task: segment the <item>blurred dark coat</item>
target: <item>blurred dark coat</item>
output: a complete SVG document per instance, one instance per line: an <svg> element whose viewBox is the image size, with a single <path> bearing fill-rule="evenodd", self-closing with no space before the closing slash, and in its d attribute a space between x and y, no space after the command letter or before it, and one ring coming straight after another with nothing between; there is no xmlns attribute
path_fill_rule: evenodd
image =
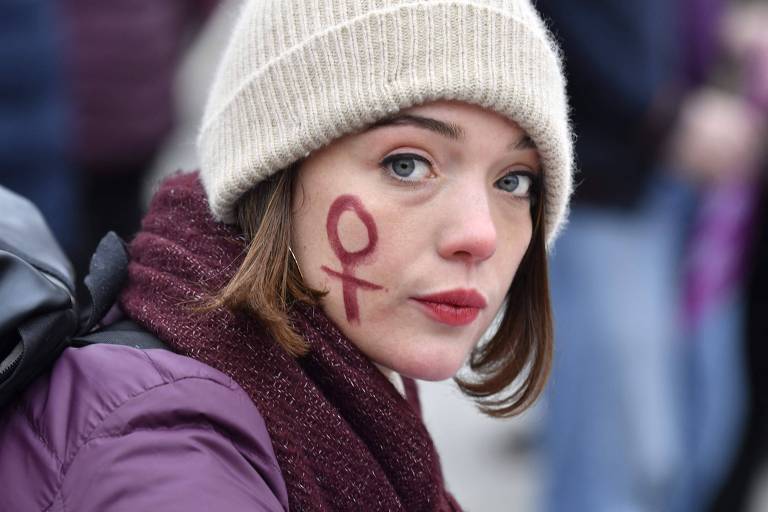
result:
<svg viewBox="0 0 768 512"><path fill-rule="evenodd" d="M75 159L90 168L107 169L131 168L131 164L148 161L171 129L174 115L173 80L181 52L196 28L218 2L214 0L65 0L61 2L63 26L67 35L69 55L66 61L73 99L75 119Z"/></svg>
<svg viewBox="0 0 768 512"><path fill-rule="evenodd" d="M629 1L625 0L540 0L536 4L562 45L576 137L577 162L579 169L575 202L630 208L641 198L651 175L655 171L659 153L675 113L675 105L680 93L679 27L678 22L679 3L666 0Z"/></svg>

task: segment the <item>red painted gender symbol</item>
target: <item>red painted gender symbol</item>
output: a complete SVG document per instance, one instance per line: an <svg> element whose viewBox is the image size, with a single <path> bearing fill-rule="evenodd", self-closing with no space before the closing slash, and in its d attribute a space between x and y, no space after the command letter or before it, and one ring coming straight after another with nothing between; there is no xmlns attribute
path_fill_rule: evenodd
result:
<svg viewBox="0 0 768 512"><path fill-rule="evenodd" d="M352 323L359 323L359 307L357 299L357 288L368 290L381 290L383 287L355 277L353 271L357 266L368 261L376 248L378 237L376 225L372 216L364 207L357 197L350 195L342 195L335 200L329 210L326 226L329 242L341 264L342 272L337 272L325 266L321 267L327 274L342 281L344 302L347 320ZM359 251L351 252L345 249L339 236L338 229L341 216L346 211L354 212L366 227L368 238L368 245Z"/></svg>

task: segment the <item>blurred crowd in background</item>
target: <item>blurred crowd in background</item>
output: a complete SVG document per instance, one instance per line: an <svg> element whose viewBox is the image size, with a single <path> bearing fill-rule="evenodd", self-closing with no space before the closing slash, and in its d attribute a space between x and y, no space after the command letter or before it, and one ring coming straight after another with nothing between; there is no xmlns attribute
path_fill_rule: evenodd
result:
<svg viewBox="0 0 768 512"><path fill-rule="evenodd" d="M0 5L0 182L37 203L81 273L99 238L110 228L126 236L137 228L140 218L140 194L149 168L177 122L173 86L179 61L217 4L217 0L59 0L4 0Z"/></svg>
<svg viewBox="0 0 768 512"><path fill-rule="evenodd" d="M556 326L556 352L551 382L533 426L530 445L541 462L539 510L550 512L748 511L768 465L768 269L768 75L768 1L710 0L539 0L535 2L563 48L577 142L579 176L569 224L551 256L551 283ZM100 237L110 228L130 239L153 187L163 174L195 168L194 140L207 89L240 0L3 0L0 4L0 183L32 199L42 210L81 276ZM493 510L528 510L508 499ZM471 479L452 484L469 488Z"/></svg>

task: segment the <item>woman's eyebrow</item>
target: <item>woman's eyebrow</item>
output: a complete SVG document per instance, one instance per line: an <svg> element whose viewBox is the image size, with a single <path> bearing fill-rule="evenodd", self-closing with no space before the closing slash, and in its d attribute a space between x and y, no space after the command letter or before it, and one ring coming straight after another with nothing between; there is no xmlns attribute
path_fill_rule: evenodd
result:
<svg viewBox="0 0 768 512"><path fill-rule="evenodd" d="M441 121L433 118L403 114L381 120L371 125L368 130L389 126L406 125L413 126L429 130L454 140L461 140L464 136L464 131L460 126L453 123ZM538 149L535 143L528 135L523 134L519 139L508 146L508 151L513 151L533 149Z"/></svg>
<svg viewBox="0 0 768 512"><path fill-rule="evenodd" d="M384 119L377 122L370 126L369 130L389 126L404 125L408 125L426 129L455 140L459 140L463 138L464 132L462 128L455 124L431 118L413 115L403 114Z"/></svg>
<svg viewBox="0 0 768 512"><path fill-rule="evenodd" d="M508 146L508 150L512 151L521 150L534 149L538 149L535 143L529 136L524 134L517 141L512 143Z"/></svg>

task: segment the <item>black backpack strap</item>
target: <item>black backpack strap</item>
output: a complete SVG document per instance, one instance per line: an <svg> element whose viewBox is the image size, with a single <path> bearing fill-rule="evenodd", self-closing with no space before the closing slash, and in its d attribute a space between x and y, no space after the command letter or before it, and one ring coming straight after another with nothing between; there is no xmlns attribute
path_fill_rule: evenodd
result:
<svg viewBox="0 0 768 512"><path fill-rule="evenodd" d="M127 277L128 255L124 243L114 232L110 232L100 242L90 262L89 274L84 281L88 294L88 300L83 306L79 332L69 340L69 346L80 347L96 344L122 345L142 349L150 349L154 348L167 349L166 345L153 335L129 319L122 319L103 328L94 329L114 303Z"/></svg>
<svg viewBox="0 0 768 512"><path fill-rule="evenodd" d="M140 349L154 349L156 348L170 350L163 342L131 320L125 319L114 323L104 328L82 336L73 337L70 341L70 346L78 347L82 347L95 344L107 344L129 346Z"/></svg>
<svg viewBox="0 0 768 512"><path fill-rule="evenodd" d="M128 255L124 244L115 233L110 233L102 239L91 261L90 274L84 279L89 296L82 306L76 304L74 278L71 266L56 242L38 210L28 201L0 187L0 409L6 406L39 375L48 369L67 345L82 346L98 343L125 345L143 349L166 348L161 341L132 322L122 321L101 330L94 329L117 300L127 275Z"/></svg>
<svg viewBox="0 0 768 512"><path fill-rule="evenodd" d="M80 306L81 313L79 335L90 333L106 314L114 303L127 277L128 269L128 255L124 242L112 231L103 237L90 261L89 274L85 277L84 282L88 295L86 303Z"/></svg>

